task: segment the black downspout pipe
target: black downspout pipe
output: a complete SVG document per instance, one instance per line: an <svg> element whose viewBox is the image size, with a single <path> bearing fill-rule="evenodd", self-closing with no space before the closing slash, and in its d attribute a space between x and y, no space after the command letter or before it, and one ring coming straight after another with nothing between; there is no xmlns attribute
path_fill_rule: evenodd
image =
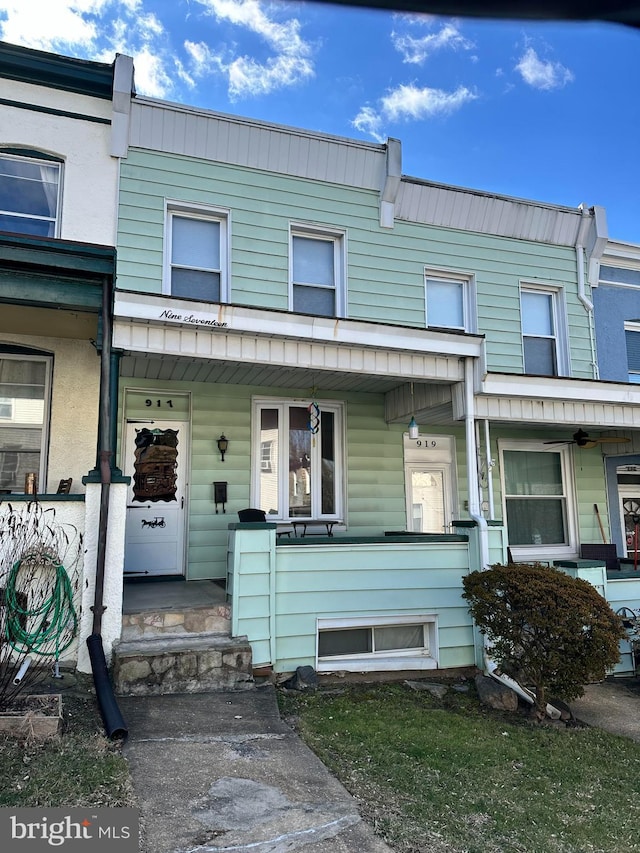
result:
<svg viewBox="0 0 640 853"><path fill-rule="evenodd" d="M92 633L86 640L90 659L97 699L107 735L111 738L125 737L128 731L115 697L106 662L101 632L102 618L105 608L103 603L107 534L113 448L111 444L111 415L110 402L111 380L110 376L113 298L113 281L110 276L104 278L102 296L102 339L100 389L98 466L100 471L101 488L94 599Z"/></svg>

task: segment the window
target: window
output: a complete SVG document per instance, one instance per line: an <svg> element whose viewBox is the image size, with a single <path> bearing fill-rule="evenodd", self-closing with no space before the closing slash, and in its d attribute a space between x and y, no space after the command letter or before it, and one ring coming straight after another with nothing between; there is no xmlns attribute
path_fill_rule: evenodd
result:
<svg viewBox="0 0 640 853"><path fill-rule="evenodd" d="M38 472L39 482L43 482L43 463L48 409L51 359L44 357L28 356L1 352L0 357L0 490L20 493L24 491L25 475L30 472Z"/></svg>
<svg viewBox="0 0 640 853"><path fill-rule="evenodd" d="M165 266L166 271L164 292L174 296L208 302L223 302L228 300L227 268L228 246L228 212L211 210L203 208L183 208L170 205L168 209L166 251L167 258Z"/></svg>
<svg viewBox="0 0 640 853"><path fill-rule="evenodd" d="M475 303L473 277L434 271L425 269L426 313L426 326L432 328L444 328L470 332L476 330L475 317Z"/></svg>
<svg viewBox="0 0 640 853"><path fill-rule="evenodd" d="M320 403L319 428L315 435L309 430L309 407L296 401L255 401L254 406L254 442L253 504L264 510L271 518L284 520L299 519L337 519L341 518L343 502L341 472L342 446L342 409L340 404Z"/></svg>
<svg viewBox="0 0 640 853"><path fill-rule="evenodd" d="M628 380L632 383L640 383L640 330L636 330L629 328L625 328L625 332L628 372Z"/></svg>
<svg viewBox="0 0 640 853"><path fill-rule="evenodd" d="M344 250L345 238L343 233L331 233L295 227L291 230L290 265L290 309L297 312L330 317L345 316L345 267Z"/></svg>
<svg viewBox="0 0 640 853"><path fill-rule="evenodd" d="M43 156L35 157L4 152L0 152L0 230L15 233L46 237L57 237L60 202L61 163Z"/></svg>
<svg viewBox="0 0 640 853"><path fill-rule="evenodd" d="M572 480L569 448L565 447L550 449L538 442L517 443L504 441L500 445L501 449L504 509L510 547L517 550L519 557L530 558L541 557L550 553L555 555L576 554L575 511L571 489Z"/></svg>
<svg viewBox="0 0 640 853"><path fill-rule="evenodd" d="M568 361L563 325L559 323L561 293L557 290L537 288L521 288L521 316L525 373L529 374L553 376L566 374Z"/></svg>
<svg viewBox="0 0 640 853"><path fill-rule="evenodd" d="M432 615L419 614L403 616L383 616L328 619L318 618L317 653L317 670L323 672L338 670L355 671L380 671L397 669L401 666L406 669L428 669L437 668L438 651L437 644L437 618Z"/></svg>

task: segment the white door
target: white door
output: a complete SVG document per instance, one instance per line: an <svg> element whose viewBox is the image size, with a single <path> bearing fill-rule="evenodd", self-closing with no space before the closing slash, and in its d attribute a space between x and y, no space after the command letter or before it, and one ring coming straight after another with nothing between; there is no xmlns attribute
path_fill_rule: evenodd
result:
<svg viewBox="0 0 640 853"><path fill-rule="evenodd" d="M127 500L124 572L127 577L136 577L185 574L184 548L186 517L186 476L188 452L188 423L155 421L147 426L143 423L126 423L124 472L131 477Z"/></svg>
<svg viewBox="0 0 640 853"><path fill-rule="evenodd" d="M405 470L407 502L407 529L412 532L437 533L450 533L451 511L451 488L449 467L445 465L407 465Z"/></svg>

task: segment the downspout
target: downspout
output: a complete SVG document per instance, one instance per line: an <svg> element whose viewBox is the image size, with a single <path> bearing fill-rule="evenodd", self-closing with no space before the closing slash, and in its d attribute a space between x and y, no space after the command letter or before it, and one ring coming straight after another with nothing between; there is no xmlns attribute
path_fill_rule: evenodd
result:
<svg viewBox="0 0 640 853"><path fill-rule="evenodd" d="M583 203L580 207L581 213L581 220L575 245L577 273L578 297L588 315L590 345L593 379L599 379L599 369L597 360L594 321L594 305L587 295L586 291L585 268L585 250L586 240L588 236L592 245L588 254L589 268L589 285L594 288L597 284L599 261L607 241L605 213L603 208L593 208L589 211ZM589 235L590 229L594 234Z"/></svg>
<svg viewBox="0 0 640 853"><path fill-rule="evenodd" d="M92 634L86 639L98 703L107 735L111 738L127 736L128 731L114 695L108 672L101 633L102 617L105 609L103 601L111 476L111 460L113 453L110 443L111 439L110 377L113 299L113 282L110 276L104 278L102 293L102 336L99 419L99 443L97 464L100 470L101 486L99 523L97 547L95 589L94 596Z"/></svg>
<svg viewBox="0 0 640 853"><path fill-rule="evenodd" d="M465 429L466 437L469 501L469 513L472 519L477 523L479 530L481 569L485 571L489 566L488 526L486 519L480 514L479 497L479 486L477 464L477 453L475 429L475 410L473 384L473 369L474 365L472 357L466 357L465 362ZM483 650L483 661L486 675L499 681L511 689L527 702L534 704L535 698L533 693L508 676L501 674L496 663L491 656L491 651L485 636ZM548 704L546 708L548 716L554 719L560 719L560 711Z"/></svg>
<svg viewBox="0 0 640 853"><path fill-rule="evenodd" d="M485 518L480 514L479 487L477 456L477 446L475 430L474 374L474 362L472 357L466 357L464 364L465 425L468 494L469 516L478 524L481 570L487 569L489 565L488 526Z"/></svg>

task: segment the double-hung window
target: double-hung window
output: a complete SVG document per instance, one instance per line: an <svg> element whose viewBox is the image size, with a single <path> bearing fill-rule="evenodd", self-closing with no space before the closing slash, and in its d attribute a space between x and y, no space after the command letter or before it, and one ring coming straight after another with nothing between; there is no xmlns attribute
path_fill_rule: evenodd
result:
<svg viewBox="0 0 640 853"><path fill-rule="evenodd" d="M318 316L340 317L345 315L345 236L343 232L319 230L304 226L292 226L290 234L290 309L295 312L310 314Z"/></svg>
<svg viewBox="0 0 640 853"><path fill-rule="evenodd" d="M426 325L430 328L440 328L472 332L476 330L474 280L472 276L425 269L425 287Z"/></svg>
<svg viewBox="0 0 640 853"><path fill-rule="evenodd" d="M342 406L338 403L319 402L320 413L313 421L314 433L310 428L310 413L307 405L298 401L255 400L253 414L254 431L253 474L253 504L264 510L270 518L281 520L300 519L338 519L342 517L343 495L342 464L343 445L342 432Z"/></svg>
<svg viewBox="0 0 640 853"><path fill-rule="evenodd" d="M30 152L18 153L10 153L0 150L0 231L44 237L58 237L59 225L61 175L62 163L34 152L34 156L30 156Z"/></svg>
<svg viewBox="0 0 640 853"><path fill-rule="evenodd" d="M640 383L640 327L635 323L633 327L625 325L625 336L627 357L628 377L628 381L632 383Z"/></svg>
<svg viewBox="0 0 640 853"><path fill-rule="evenodd" d="M24 491L25 475L30 472L36 472L39 476L39 482L44 482L44 452L47 436L51 366L51 358L44 356L30 356L18 353L0 352L0 490L20 493Z"/></svg>
<svg viewBox="0 0 640 853"><path fill-rule="evenodd" d="M189 207L178 205L168 205L167 214L165 276L164 292L177 297L209 302L228 302L228 211L198 207Z"/></svg>
<svg viewBox="0 0 640 853"><path fill-rule="evenodd" d="M518 442L500 441L504 512L507 525L509 544L519 557L534 559L550 555L560 555L574 553L576 548L576 515L573 497L570 452L567 446L551 449L538 442Z"/></svg>
<svg viewBox="0 0 640 853"><path fill-rule="evenodd" d="M568 364L562 295L558 289L523 286L521 290L521 316L524 362L524 371L528 374L552 376L566 375Z"/></svg>

